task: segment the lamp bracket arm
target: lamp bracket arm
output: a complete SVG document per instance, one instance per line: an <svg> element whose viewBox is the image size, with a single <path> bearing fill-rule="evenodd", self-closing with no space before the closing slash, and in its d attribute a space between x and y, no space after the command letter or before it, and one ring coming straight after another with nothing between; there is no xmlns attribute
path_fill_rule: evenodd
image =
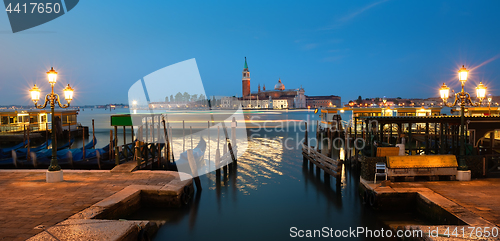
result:
<svg viewBox="0 0 500 241"><path fill-rule="evenodd" d="M472 106L480 106L481 104L481 102L478 102L474 103L471 98L469 93L466 93L467 97L466 101Z"/></svg>
<svg viewBox="0 0 500 241"><path fill-rule="evenodd" d="M60 101L60 98L58 94L54 94L57 96L57 102L60 108L68 108L69 106L69 104L62 105Z"/></svg>
<svg viewBox="0 0 500 241"><path fill-rule="evenodd" d="M47 105L50 101L50 97L49 99L50 94L47 94L45 98L45 100L43 105L39 105L36 103L35 102L35 107L38 109L42 109L46 108Z"/></svg>
<svg viewBox="0 0 500 241"><path fill-rule="evenodd" d="M455 93L455 98L453 104L450 106L447 107L452 107L456 105L459 99L459 93Z"/></svg>

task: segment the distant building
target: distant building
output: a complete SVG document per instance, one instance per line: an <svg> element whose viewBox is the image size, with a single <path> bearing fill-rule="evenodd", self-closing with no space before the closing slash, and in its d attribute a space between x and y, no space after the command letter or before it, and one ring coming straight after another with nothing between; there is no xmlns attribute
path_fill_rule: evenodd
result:
<svg viewBox="0 0 500 241"><path fill-rule="evenodd" d="M306 105L308 108L316 108L335 107L340 107L341 105L341 97L339 96L331 95L329 96L307 96L305 97Z"/></svg>
<svg viewBox="0 0 500 241"><path fill-rule="evenodd" d="M242 73L242 96L239 100L243 108L271 108L275 109L298 108L306 108L305 90L301 87L296 89L286 89L280 78L273 89L267 91L264 83L262 91L259 83L257 91L251 92L250 85L250 73L247 62L245 57L244 67ZM225 99L223 106L230 106L229 99Z"/></svg>

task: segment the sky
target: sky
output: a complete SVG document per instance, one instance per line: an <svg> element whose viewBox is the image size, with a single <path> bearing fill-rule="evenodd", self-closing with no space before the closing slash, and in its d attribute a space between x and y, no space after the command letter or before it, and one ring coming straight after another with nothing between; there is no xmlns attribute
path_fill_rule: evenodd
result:
<svg viewBox="0 0 500 241"><path fill-rule="evenodd" d="M444 82L453 89L459 90L457 70L463 65L471 70L465 90L474 93L474 89L481 80L488 88L487 93L500 96L500 32L497 28L500 24L500 1L398 1L394 0L356 1L155 1L108 1L86 0L80 2L73 10L52 21L22 32L12 33L6 11L0 11L0 105L31 105L28 91L35 82L45 94L49 89L45 72L52 66L60 73L55 91L61 93L62 88L68 83L76 89L73 105L87 105L114 103L127 103L128 90L136 81L157 70L194 57L207 95L241 95L242 68L246 56L251 74L251 88L254 92L259 84L274 87L280 77L287 89L303 86L306 95L340 95L343 102L362 97L391 97L424 98L438 96L438 88Z"/></svg>

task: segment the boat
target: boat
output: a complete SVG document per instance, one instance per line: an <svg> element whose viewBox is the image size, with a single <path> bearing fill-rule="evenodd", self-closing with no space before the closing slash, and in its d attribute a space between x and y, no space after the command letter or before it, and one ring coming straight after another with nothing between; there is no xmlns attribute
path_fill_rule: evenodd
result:
<svg viewBox="0 0 500 241"><path fill-rule="evenodd" d="M109 159L109 144L104 147L97 149L90 149L85 151L85 157L83 157L83 153L81 152L74 153L72 166L77 168L86 169L109 169L113 168L116 164L115 163L115 158ZM127 145L129 149L133 149L135 142ZM133 157L134 153L129 151L128 157Z"/></svg>
<svg viewBox="0 0 500 241"><path fill-rule="evenodd" d="M48 166L52 158L52 149L42 149L38 151L33 153L31 162L28 162L26 159L22 160L17 159L11 161L14 165L19 168L24 167L37 168L40 166ZM66 144L58 148L57 155L58 163L64 163L66 162L70 164L75 159L74 156L78 158L79 153L84 153L83 152L83 148L66 149L71 145L72 141ZM97 142L96 137L92 141L84 146L87 153ZM6 163L0 163L1 165ZM82 154L79 156L83 156Z"/></svg>
<svg viewBox="0 0 500 241"><path fill-rule="evenodd" d="M72 143L73 145L74 139L71 139L69 143L67 142L63 145L58 147L57 150L60 150L65 149L71 147Z"/></svg>
<svg viewBox="0 0 500 241"><path fill-rule="evenodd" d="M40 145L39 146L30 148L29 151L35 153L44 149L47 149L49 145L51 145L52 142L49 138L49 140ZM12 150L16 152L16 157L20 159L22 158L26 158L28 152L28 148L18 148L20 149Z"/></svg>
<svg viewBox="0 0 500 241"><path fill-rule="evenodd" d="M187 155L187 151L186 151L182 153L181 152L179 159L178 159L171 163L169 163L169 170L186 172L190 173L192 172L187 170L191 170L188 160ZM194 149L192 149L194 158L198 168L199 168L205 165L204 159L204 155L206 148L206 143L202 137L200 137L200 141Z"/></svg>
<svg viewBox="0 0 500 241"><path fill-rule="evenodd" d="M27 141L24 141L12 147L6 148L4 148L0 149L0 159L9 158L7 157L12 157L12 150L17 150L17 149L25 147L27 145Z"/></svg>

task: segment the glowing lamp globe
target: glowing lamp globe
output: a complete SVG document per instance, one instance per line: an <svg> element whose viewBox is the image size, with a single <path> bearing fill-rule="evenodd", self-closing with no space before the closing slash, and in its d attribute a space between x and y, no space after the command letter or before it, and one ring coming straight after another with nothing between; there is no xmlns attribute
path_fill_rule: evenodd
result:
<svg viewBox="0 0 500 241"><path fill-rule="evenodd" d="M58 74L53 68L52 66L50 71L46 72L48 76L49 83L53 86L56 83L57 79L57 74Z"/></svg>
<svg viewBox="0 0 500 241"><path fill-rule="evenodd" d="M73 95L74 89L71 88L69 84L63 89L63 90L65 98L66 99L69 104L73 98Z"/></svg>
<svg viewBox="0 0 500 241"><path fill-rule="evenodd" d="M35 84L33 88L30 91L32 101L35 102L35 103L39 101L40 97L40 92L41 92L39 88Z"/></svg>
<svg viewBox="0 0 500 241"><path fill-rule="evenodd" d="M443 84L439 90L441 99L443 99L443 101L444 101L449 98L449 92L450 88L446 86L446 85L444 82Z"/></svg>
<svg viewBox="0 0 500 241"><path fill-rule="evenodd" d="M476 86L477 97L481 100L483 100L484 99L486 95L486 91L487 87L482 84L482 83L481 81L477 88Z"/></svg>
<svg viewBox="0 0 500 241"><path fill-rule="evenodd" d="M465 83L467 80L468 75L468 71L464 66L464 64L460 69L458 73L459 73L459 81L462 81L460 82Z"/></svg>

